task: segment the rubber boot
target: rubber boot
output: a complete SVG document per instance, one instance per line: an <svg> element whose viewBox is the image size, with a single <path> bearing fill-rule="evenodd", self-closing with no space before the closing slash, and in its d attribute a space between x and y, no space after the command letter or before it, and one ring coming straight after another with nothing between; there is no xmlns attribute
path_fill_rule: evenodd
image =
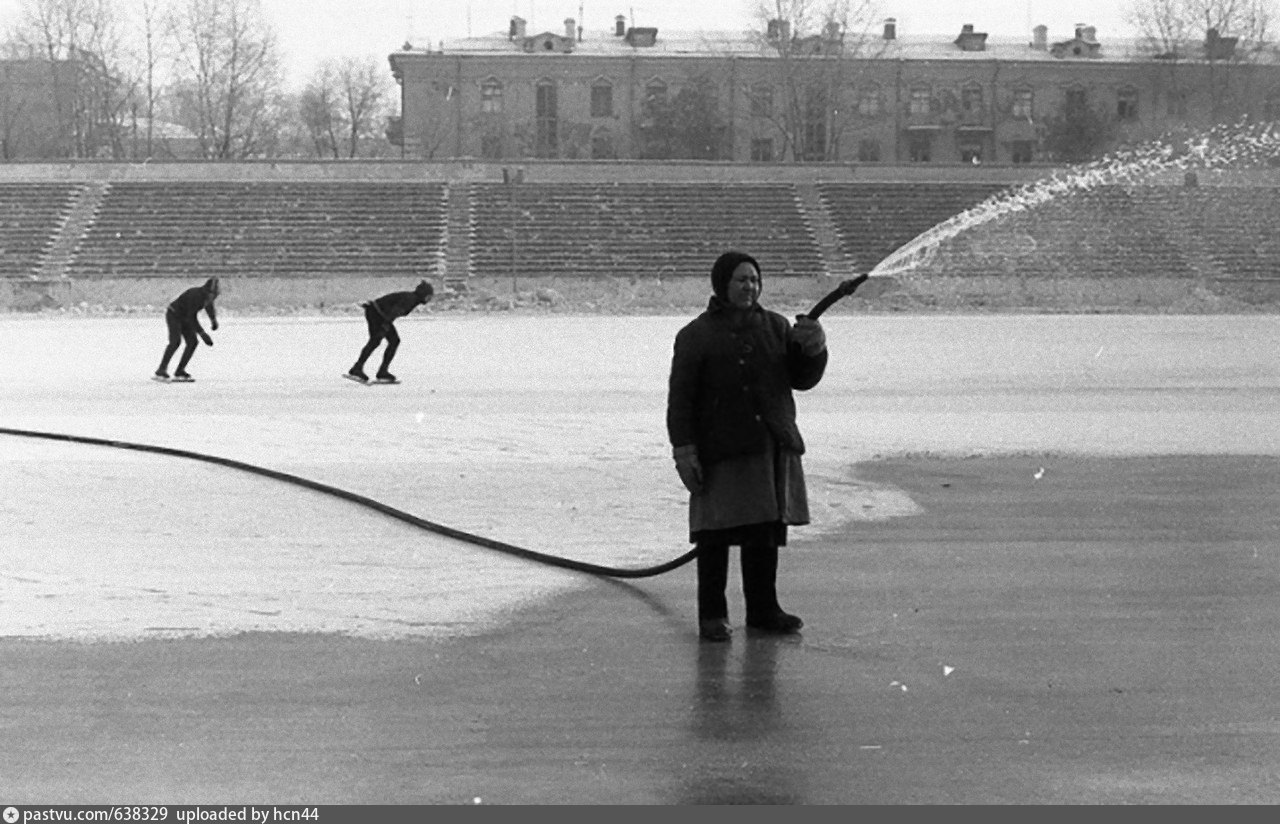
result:
<svg viewBox="0 0 1280 824"><path fill-rule="evenodd" d="M728 623L728 609L726 595L729 548L723 545L699 545L696 561L698 588L698 611L700 636L707 641L728 641L731 633Z"/></svg>
<svg viewBox="0 0 1280 824"><path fill-rule="evenodd" d="M776 634L794 634L802 628L804 622L798 617L784 612L778 603L776 591L776 582L778 559L778 547L769 545L744 546L741 555L744 597L746 604L746 623L749 629Z"/></svg>

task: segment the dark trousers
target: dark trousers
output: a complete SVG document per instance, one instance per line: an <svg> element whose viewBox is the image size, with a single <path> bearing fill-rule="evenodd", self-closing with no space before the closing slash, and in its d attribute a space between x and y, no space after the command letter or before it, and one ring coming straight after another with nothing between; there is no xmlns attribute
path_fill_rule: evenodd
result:
<svg viewBox="0 0 1280 824"><path fill-rule="evenodd" d="M182 373L191 359L198 344L197 334L194 323L183 319L175 311L166 311L166 323L168 328L169 340L163 355L158 372L166 372L171 359L181 343L185 340L185 348L180 358L177 368L177 372Z"/></svg>
<svg viewBox="0 0 1280 824"><path fill-rule="evenodd" d="M387 372L400 343L400 338L392 323L381 316L371 305L365 308L365 314L369 332L369 340L361 351L353 368L362 370L366 361L385 338L387 344L378 373L383 373Z"/></svg>
<svg viewBox="0 0 1280 824"><path fill-rule="evenodd" d="M769 544L746 544L741 547L740 556L747 624L752 625L766 622L782 611L777 601L776 584L778 557L778 546ZM725 619L729 616L726 595L729 560L729 546L724 544L710 544L699 542L696 563L698 583L698 606L699 620Z"/></svg>

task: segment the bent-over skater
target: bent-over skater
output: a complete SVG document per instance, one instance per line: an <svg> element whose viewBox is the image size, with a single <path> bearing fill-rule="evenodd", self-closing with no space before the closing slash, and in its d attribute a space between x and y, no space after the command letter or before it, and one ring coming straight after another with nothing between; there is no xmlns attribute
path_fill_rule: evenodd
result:
<svg viewBox="0 0 1280 824"><path fill-rule="evenodd" d="M195 379L187 373L186 368L197 346L197 336L209 346L213 346L213 340L200 324L198 317L200 311L205 311L209 318L212 330L216 331L218 327L214 303L220 291L218 277L211 277L201 286L187 289L169 304L166 311L166 321L169 337L159 368L155 372L154 379L161 381L169 381L168 364L181 342L185 341L185 347L172 380L186 383Z"/></svg>
<svg viewBox="0 0 1280 824"><path fill-rule="evenodd" d="M375 380L382 383L397 383L397 378L388 370L399 346L400 338L394 326L394 320L409 314L420 305L427 303L433 295L433 287L423 279L413 291L403 291L390 293L363 304L370 338L361 351L355 363L343 377L362 383L367 383L369 379L363 370L366 361L385 338L387 343Z"/></svg>

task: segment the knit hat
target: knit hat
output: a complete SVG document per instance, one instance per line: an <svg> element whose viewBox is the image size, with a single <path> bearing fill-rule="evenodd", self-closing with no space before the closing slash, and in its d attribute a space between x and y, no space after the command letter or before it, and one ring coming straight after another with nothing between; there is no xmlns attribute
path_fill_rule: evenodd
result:
<svg viewBox="0 0 1280 824"><path fill-rule="evenodd" d="M422 280L417 286L414 291L419 300L424 302L432 296L434 292L433 288L429 282Z"/></svg>
<svg viewBox="0 0 1280 824"><path fill-rule="evenodd" d="M745 253L737 251L728 251L719 256L713 265L711 272L711 281L714 294L721 299L727 299L727 287L737 267L744 262L752 265L759 273L760 267L755 258Z"/></svg>

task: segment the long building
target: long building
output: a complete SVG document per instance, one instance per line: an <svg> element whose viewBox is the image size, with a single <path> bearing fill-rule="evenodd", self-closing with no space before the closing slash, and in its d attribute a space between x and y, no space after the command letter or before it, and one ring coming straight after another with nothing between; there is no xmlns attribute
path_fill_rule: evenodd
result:
<svg viewBox="0 0 1280 824"><path fill-rule="evenodd" d="M435 49L406 46L388 57L402 94L397 139L406 158L692 159L755 162L815 161L849 163L1053 163L1082 160L1130 142L1247 119L1280 118L1280 67L1267 54L1209 29L1202 41L1162 53L1129 39L1108 40L1085 23L1057 38L1040 25L1025 39L996 38L965 24L954 38L906 36L891 18L858 35L832 23L819 33L797 36L786 21L773 20L759 33L668 33L658 28L629 26L621 14L611 30L586 32L571 17L557 30L532 31L521 17L512 17L505 32L441 43Z"/></svg>

